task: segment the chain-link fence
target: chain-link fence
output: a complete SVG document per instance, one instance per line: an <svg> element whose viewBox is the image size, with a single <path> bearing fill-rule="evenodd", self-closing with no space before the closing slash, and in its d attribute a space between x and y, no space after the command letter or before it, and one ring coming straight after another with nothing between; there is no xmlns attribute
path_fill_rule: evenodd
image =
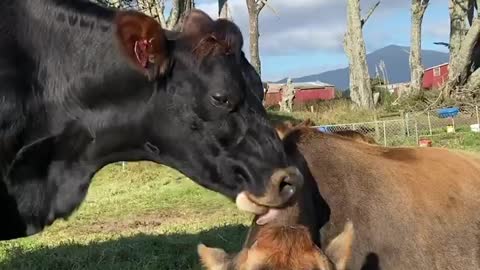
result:
<svg viewBox="0 0 480 270"><path fill-rule="evenodd" d="M374 138L377 143L387 146L392 146L410 144L414 144L418 145L419 139L428 137L444 135L448 133L469 132L480 132L480 120L479 105L460 111L454 117L445 117L436 110L421 112L402 113L398 118L394 119L373 121L371 122L355 123L332 125L323 125L312 127L324 132L335 132L349 130L353 130L368 136Z"/></svg>

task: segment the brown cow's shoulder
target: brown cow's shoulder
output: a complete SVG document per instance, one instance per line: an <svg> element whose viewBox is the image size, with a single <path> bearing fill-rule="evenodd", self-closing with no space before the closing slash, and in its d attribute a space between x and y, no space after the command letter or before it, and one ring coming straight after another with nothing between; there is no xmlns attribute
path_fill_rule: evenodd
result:
<svg viewBox="0 0 480 270"><path fill-rule="evenodd" d="M271 222L277 226L293 226L302 225L308 228L312 242L317 243L323 249L340 233L344 224L350 222L355 225L355 238L351 247L351 259L342 261L352 269L466 269L471 270L480 269L480 246L478 241L480 228L480 164L478 155L438 148L398 147L385 147L359 142L338 134L323 133L310 128L302 127L290 130L283 140L288 156L301 170L305 179L304 187L294 204L280 211ZM244 246L250 249L266 229L254 223ZM267 256L278 249L271 248ZM286 243L275 245L281 247Z"/></svg>
<svg viewBox="0 0 480 270"><path fill-rule="evenodd" d="M321 241L323 246L339 232L339 228L348 220L352 221L356 228L356 239L352 249L352 269L359 269L366 264L376 264L382 269L431 269L432 265L445 269L456 267L464 269L480 269L480 247L479 243L480 219L478 212L480 205L480 165L478 157L460 152L440 148L384 147L356 142L334 134L327 134L308 129L297 129L285 138L286 146L296 150L306 162L309 171L317 185L321 198L327 203L329 210L328 222L321 229Z"/></svg>

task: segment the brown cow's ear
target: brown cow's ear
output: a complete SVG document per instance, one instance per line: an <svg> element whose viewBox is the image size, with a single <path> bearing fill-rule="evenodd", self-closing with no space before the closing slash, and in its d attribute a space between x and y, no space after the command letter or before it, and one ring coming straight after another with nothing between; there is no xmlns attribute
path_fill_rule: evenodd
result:
<svg viewBox="0 0 480 270"><path fill-rule="evenodd" d="M166 73L169 65L167 39L165 34L159 23L152 18L145 15L139 12L131 11L118 12L115 22L117 28L116 35L124 52L135 65L140 70L151 79L157 76Z"/></svg>
<svg viewBox="0 0 480 270"><path fill-rule="evenodd" d="M353 223L348 221L345 226L343 232L333 239L327 247L325 251L326 255L332 263L336 266L335 270L345 270L352 251L352 246L354 238L354 234Z"/></svg>
<svg viewBox="0 0 480 270"><path fill-rule="evenodd" d="M226 270L228 265L228 256L226 252L222 249L216 248L211 248L206 246L200 243L197 247L197 252L200 258L202 265L208 270Z"/></svg>

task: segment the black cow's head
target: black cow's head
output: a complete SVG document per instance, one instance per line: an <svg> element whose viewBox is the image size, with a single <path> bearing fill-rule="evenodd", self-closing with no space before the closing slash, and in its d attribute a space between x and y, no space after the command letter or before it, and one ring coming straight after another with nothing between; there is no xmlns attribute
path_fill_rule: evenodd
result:
<svg viewBox="0 0 480 270"><path fill-rule="evenodd" d="M243 40L241 32L236 25L229 21L220 19L215 21L203 12L196 10L187 15L182 31L171 42L167 41L170 51L166 82L161 77L155 96L150 100L148 118L144 124L147 129L146 148L157 156L154 160L172 166L207 188L217 191L232 198L236 198L240 207L249 208L245 205L254 200L255 206L281 206L290 198L302 183L302 178L297 169L288 166L281 143L267 120L265 111L261 102L262 84L260 78L242 52Z"/></svg>
<svg viewBox="0 0 480 270"><path fill-rule="evenodd" d="M239 208L258 214L266 213L270 207L280 207L290 200L303 183L303 177L296 168L289 165L280 140L270 124L261 102L262 82L241 51L243 41L238 26L226 20L213 20L203 12L195 10L185 20L183 30L169 39L156 21L142 14L134 12L117 12L112 33L115 37L114 47L105 52L106 72L95 79L79 82L82 86L69 91L77 103L53 105L47 109L50 126L56 126L54 135L34 141L21 150L9 170L8 180L9 192L16 199L19 215L26 225L28 234L36 233L59 217L66 217L81 203L94 173L106 164L117 161L148 160L167 165L178 170L201 185L235 199ZM68 108L68 114L58 114L64 108ZM61 119L73 116L67 122Z"/></svg>

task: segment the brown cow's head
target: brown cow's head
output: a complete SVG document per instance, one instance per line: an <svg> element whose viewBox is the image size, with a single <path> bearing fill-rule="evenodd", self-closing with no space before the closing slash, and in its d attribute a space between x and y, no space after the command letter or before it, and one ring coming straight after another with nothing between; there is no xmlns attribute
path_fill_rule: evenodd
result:
<svg viewBox="0 0 480 270"><path fill-rule="evenodd" d="M354 234L352 222L348 222L345 226L344 231L334 239L333 239L324 252L317 247L313 242L310 236L308 229L302 226L265 226L258 234L255 243L249 248L245 248L235 256L228 255L224 250L216 248L209 248L202 244L198 245L198 252L202 263L207 270L255 270L259 269L266 270L345 270L350 255Z"/></svg>
<svg viewBox="0 0 480 270"><path fill-rule="evenodd" d="M277 132L277 133L282 140L291 130L304 127L310 127L315 125L313 121L311 119L307 118L307 119L300 123L296 125L295 125L290 121L285 121L279 124L276 124L274 125Z"/></svg>

